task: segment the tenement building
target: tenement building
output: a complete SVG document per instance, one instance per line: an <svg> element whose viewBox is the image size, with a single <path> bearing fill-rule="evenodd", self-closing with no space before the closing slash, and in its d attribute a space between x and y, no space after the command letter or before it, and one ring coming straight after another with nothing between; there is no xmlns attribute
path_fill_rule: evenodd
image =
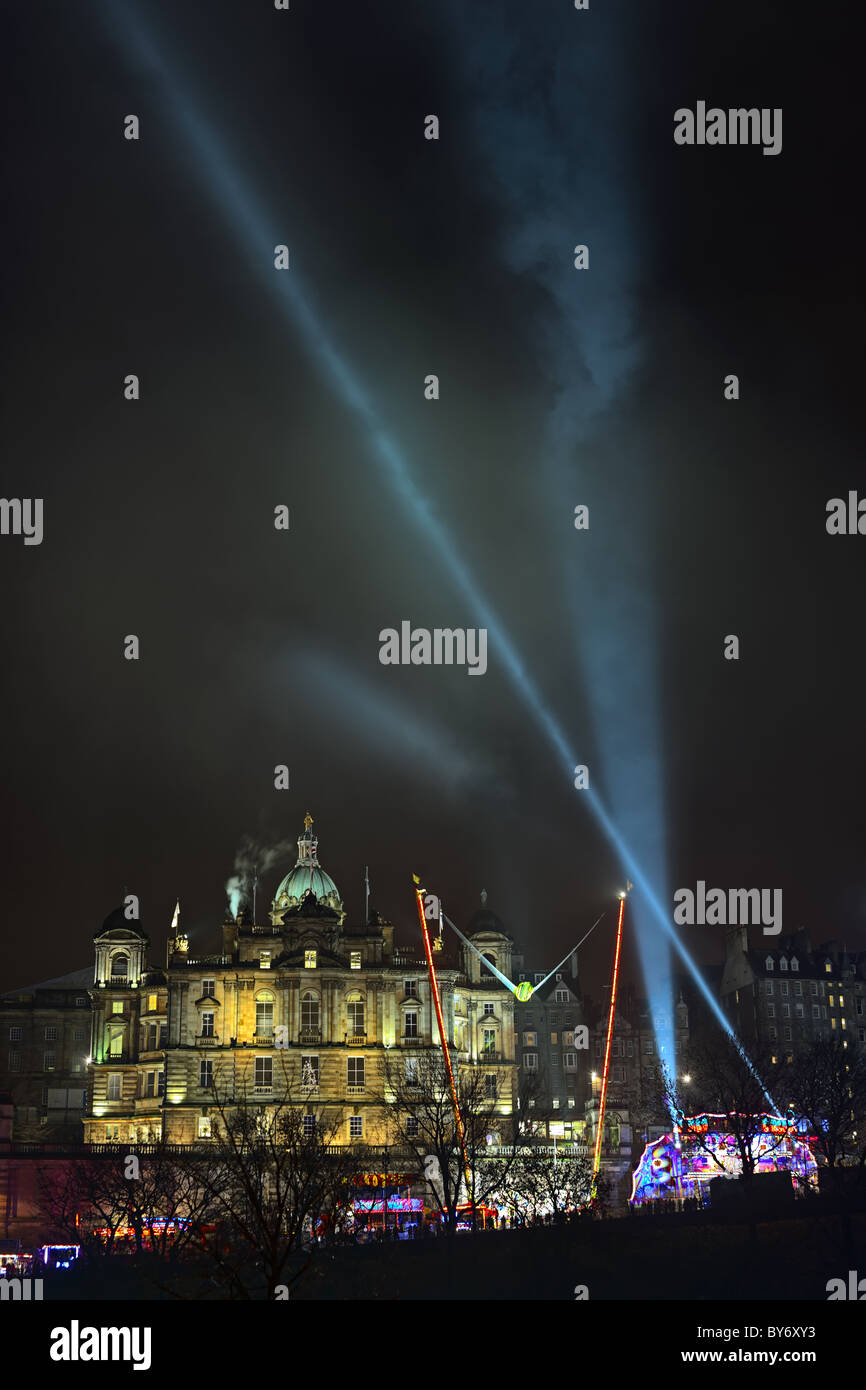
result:
<svg viewBox="0 0 866 1390"><path fill-rule="evenodd" d="M866 1048L866 952L850 953L831 940L814 950L806 930L750 949L746 927L732 927L727 931L725 964L720 988L721 1002L740 1039L784 1060L809 1048L816 1039L830 1037L857 1051Z"/></svg>
<svg viewBox="0 0 866 1390"><path fill-rule="evenodd" d="M91 1034L91 1012L88 990L93 978L92 965L64 976L53 978L0 995L0 1091L9 1095L12 1108L11 1131L17 1141L56 1142L80 1141L84 1113Z"/></svg>
<svg viewBox="0 0 866 1390"><path fill-rule="evenodd" d="M336 884L321 865L309 815L298 843L298 860L276 889L265 925L246 910L225 917L219 953L193 957L175 919L163 969L148 962L148 936L118 909L95 936L96 966L91 992L94 1019L92 1079L84 1138L91 1143L165 1140L177 1145L209 1140L218 1110L241 1100L266 1109L288 1100L303 1107L306 1125L322 1127L334 1144L394 1144L393 1090L422 1083L425 1060L442 1053L423 946L408 950L395 942L395 927L370 910L364 923L351 924ZM506 1132L515 1107L514 1004L513 994L482 969L478 957L464 947L459 958L437 957L437 974L447 1035L457 1069L482 1068L491 1124ZM478 950L499 957L505 974L511 972L511 939L494 924L483 923L469 933Z"/></svg>

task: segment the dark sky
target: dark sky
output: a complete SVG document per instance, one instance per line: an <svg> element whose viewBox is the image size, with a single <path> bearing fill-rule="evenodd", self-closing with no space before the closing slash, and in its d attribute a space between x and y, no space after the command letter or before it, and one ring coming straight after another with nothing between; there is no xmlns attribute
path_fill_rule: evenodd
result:
<svg viewBox="0 0 866 1390"><path fill-rule="evenodd" d="M491 635L488 672L379 665L380 628L481 626L466 585L495 611L541 700L616 816L649 800L629 761L635 750L657 762L669 885L782 886L786 925L866 948L862 605L866 538L826 535L826 500L866 486L862 457L862 229L856 211L864 150L852 6L747 0L597 0L582 14L562 0L431 3L296 0L281 14L265 0L10 6L4 17L3 496L45 498L42 546L0 536L4 836L0 989L87 964L92 933L128 887L159 955L177 895L196 950L212 946L240 842L294 840L310 807L324 862L356 914L369 862L375 904L412 937L411 872L422 873L461 924L483 890L530 956L552 965L624 881L621 866ZM673 111L696 104L783 108L783 149L676 147ZM290 245L292 283L310 313L294 313L271 261L280 242ZM688 944L706 961L719 954L721 934L695 928ZM400 452L403 487L382 463L381 430ZM261 880L260 903L295 859L292 847ZM599 934L587 964L608 971L611 938ZM570 520L577 502L591 506L590 532L579 538ZM572 246L590 244L590 271L573 270ZM140 374L142 400L123 401L126 373ZM738 664L721 658L726 634L742 639ZM741 400L722 399L726 373L740 375ZM271 524L277 503L292 509L288 535ZM426 374L440 375L441 400L423 400ZM273 767L288 764L291 790L273 790ZM122 139L126 114L140 116L140 141ZM141 660L122 659L128 633L140 636ZM439 142L422 138L427 114L440 116ZM352 407L346 371L365 402Z"/></svg>

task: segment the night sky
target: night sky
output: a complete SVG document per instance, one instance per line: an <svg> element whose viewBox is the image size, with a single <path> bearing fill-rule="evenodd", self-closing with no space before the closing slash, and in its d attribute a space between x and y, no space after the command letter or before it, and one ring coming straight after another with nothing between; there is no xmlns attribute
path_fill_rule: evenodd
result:
<svg viewBox="0 0 866 1390"><path fill-rule="evenodd" d="M862 129L854 6L744 0L595 0L581 13L564 0L294 1L286 14L265 0L9 5L4 16L3 496L44 498L43 544L0 535L4 837L0 990L89 964L92 934L126 889L138 894L158 959L178 895L193 954L216 949L227 881L244 836L264 847L292 842L260 879L259 910L293 860L305 810L313 811L321 858L357 918L369 863L373 903L413 940L413 871L465 925L482 890L538 968L551 966L622 886L626 874L490 631L487 672L379 664L380 628L483 626L478 594L615 821L666 854L657 882L783 888L785 927L866 949L862 580L866 537L826 534L826 501L866 487L862 455ZM673 112L696 103L783 109L783 149L675 146ZM693 927L687 943L703 961L719 958L723 932ZM608 971L612 936L597 932L582 968ZM141 400L123 400L126 374L140 375ZM573 269L575 244L590 245L590 270ZM725 635L740 635L740 661L723 659ZM290 246L290 270L273 269L275 244ZM141 660L124 660L125 635L140 637ZM290 790L274 790L274 765L290 767ZM273 529L276 505L290 506L290 531ZM723 399L726 374L739 375L740 400ZM578 503L590 506L590 531L574 531ZM139 115L141 139L123 139L127 114ZM424 400L427 374L440 376L440 400ZM439 141L423 138L429 113L441 120Z"/></svg>

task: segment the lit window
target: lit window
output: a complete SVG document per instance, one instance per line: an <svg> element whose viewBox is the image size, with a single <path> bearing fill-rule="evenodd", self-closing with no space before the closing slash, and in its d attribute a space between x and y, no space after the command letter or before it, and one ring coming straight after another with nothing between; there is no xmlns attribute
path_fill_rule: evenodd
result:
<svg viewBox="0 0 866 1390"><path fill-rule="evenodd" d="M112 1014L117 1015L123 1013L124 1007L123 1001L112 1001Z"/></svg>
<svg viewBox="0 0 866 1390"><path fill-rule="evenodd" d="M835 1005L835 997L832 993L829 996L829 1007L834 1009Z"/></svg>
<svg viewBox="0 0 866 1390"><path fill-rule="evenodd" d="M198 1137L201 1139L209 1139L211 1136L211 1121L209 1117L203 1116L198 1117Z"/></svg>
<svg viewBox="0 0 866 1390"><path fill-rule="evenodd" d="M567 1102L568 1108L575 1108L576 1101L574 1097L569 1097Z"/></svg>
<svg viewBox="0 0 866 1390"><path fill-rule="evenodd" d="M483 1038L482 1049L484 1053L496 1052L496 1031L493 1029L483 1029Z"/></svg>
<svg viewBox="0 0 866 1390"><path fill-rule="evenodd" d="M150 993L147 997L147 1012L156 1012L158 1005L158 997L156 993Z"/></svg>
<svg viewBox="0 0 866 1390"><path fill-rule="evenodd" d="M524 1047L533 1047L537 1046L537 1033L533 1031L525 1031L523 1037Z"/></svg>
<svg viewBox="0 0 866 1390"><path fill-rule="evenodd" d="M301 1005L301 1027L303 1031L318 1031L320 1019L319 1000L315 995L308 991L302 996Z"/></svg>
<svg viewBox="0 0 866 1390"><path fill-rule="evenodd" d="M354 970L361 970L361 951L350 951L350 968Z"/></svg>
<svg viewBox="0 0 866 1390"><path fill-rule="evenodd" d="M831 973L831 964L828 960L825 964L825 973Z"/></svg>
<svg viewBox="0 0 866 1390"><path fill-rule="evenodd" d="M560 1105L560 1101L558 1097L552 1097L552 1109L558 1109Z"/></svg>
<svg viewBox="0 0 866 1390"><path fill-rule="evenodd" d="M301 1083L304 1088L314 1089L319 1087L320 1073L320 1060L318 1056L308 1055L302 1055L301 1062Z"/></svg>
<svg viewBox="0 0 866 1390"><path fill-rule="evenodd" d="M311 969L315 969L317 965L317 954L316 950L305 950L304 954L305 960L305 968Z"/></svg>

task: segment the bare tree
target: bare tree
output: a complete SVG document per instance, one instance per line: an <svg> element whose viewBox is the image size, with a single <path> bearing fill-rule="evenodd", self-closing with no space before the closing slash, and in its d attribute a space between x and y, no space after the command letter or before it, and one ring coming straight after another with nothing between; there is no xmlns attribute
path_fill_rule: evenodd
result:
<svg viewBox="0 0 866 1390"><path fill-rule="evenodd" d="M785 1100L790 1102L797 1114L809 1121L814 1138L814 1146L828 1168L833 1169L846 1163L866 1161L866 1059L862 1054L845 1047L842 1040L832 1037L817 1040L785 1070Z"/></svg>
<svg viewBox="0 0 866 1390"><path fill-rule="evenodd" d="M547 1216L557 1223L577 1215L580 1211L588 1209L592 1201L592 1163L590 1157L564 1152L561 1156L525 1146L517 1157L511 1173L511 1186L518 1207L534 1221Z"/></svg>
<svg viewBox="0 0 866 1390"><path fill-rule="evenodd" d="M327 1121L323 1107L314 1102L309 1092L293 1095L284 1058L282 1095L265 1104L250 1096L245 1086L233 1097L214 1086L214 1115L206 1182L219 1227L215 1239L206 1243L227 1293L234 1298L253 1298L263 1291L271 1298L280 1286L290 1287L310 1264L309 1250L320 1222L338 1223L346 1207L348 1177L358 1162L354 1150L337 1144L339 1121Z"/></svg>

